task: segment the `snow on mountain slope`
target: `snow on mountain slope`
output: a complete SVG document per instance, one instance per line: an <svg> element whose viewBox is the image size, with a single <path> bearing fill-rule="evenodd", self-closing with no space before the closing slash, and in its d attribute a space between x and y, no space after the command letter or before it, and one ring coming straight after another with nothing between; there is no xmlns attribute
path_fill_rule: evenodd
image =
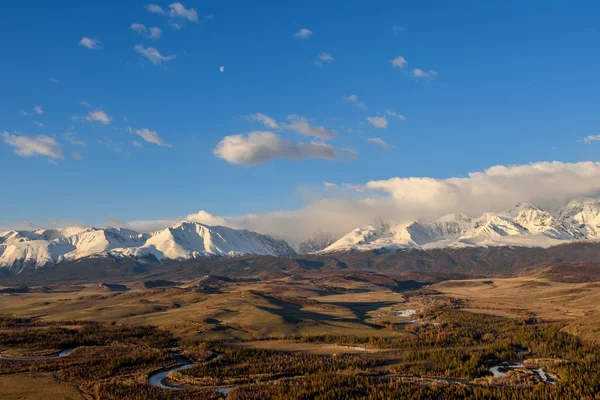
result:
<svg viewBox="0 0 600 400"><path fill-rule="evenodd" d="M600 238L600 201L595 199L584 199L580 200L574 200L570 202L564 207L558 210L558 216L564 224L574 230L580 232L582 236L589 238Z"/></svg>
<svg viewBox="0 0 600 400"><path fill-rule="evenodd" d="M61 229L40 229L33 231L11 231L3 233L0 237L0 267L16 268L20 270L28 266L39 267L65 260L76 259L104 252L118 247L142 245L149 236L140 234L131 230L116 228L91 228L69 227Z"/></svg>
<svg viewBox="0 0 600 400"><path fill-rule="evenodd" d="M58 229L27 231L9 231L0 234L0 267L6 267L17 272L29 267L39 268L49 264L86 257L93 255L109 253L116 256L128 256L135 257L152 255L159 259L183 259L203 257L233 256L247 254L273 255L283 257L295 256L294 250L285 242L257 233L218 226L211 227L197 223L184 221L164 230L149 234L141 234L131 230L116 228L87 228L73 227Z"/></svg>
<svg viewBox="0 0 600 400"><path fill-rule="evenodd" d="M600 241L600 200L585 199L571 202L554 213L549 212L526 202L520 203L505 213L496 214L487 213L476 219L460 214L445 216L436 221L382 222L353 230L320 252L324 253L345 250L358 250L416 248L430 248L472 246L510 246L549 247L567 241L594 239Z"/></svg>
<svg viewBox="0 0 600 400"><path fill-rule="evenodd" d="M303 254L317 252L326 248L338 240L339 238L338 236L332 233L325 231L321 231L312 234L309 238L302 242L299 246L299 253Z"/></svg>
<svg viewBox="0 0 600 400"><path fill-rule="evenodd" d="M295 251L285 242L254 232L243 230L237 230L221 226L210 227L199 223L183 221L164 230L155 233L142 246L136 247L116 249L110 253L118 257L118 255L138 257L151 255L159 259L181 259L215 257L228 257L249 254L271 255L282 257L291 257L295 255Z"/></svg>

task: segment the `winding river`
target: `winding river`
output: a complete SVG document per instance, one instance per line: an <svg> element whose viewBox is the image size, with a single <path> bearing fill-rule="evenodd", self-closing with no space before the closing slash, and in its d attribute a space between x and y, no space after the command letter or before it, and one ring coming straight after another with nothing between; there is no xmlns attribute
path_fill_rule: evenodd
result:
<svg viewBox="0 0 600 400"><path fill-rule="evenodd" d="M527 369L534 372L542 381L549 384L553 384L555 383L553 379L549 377L547 373L541 368L528 368L522 363L512 364L504 363L502 364L496 365L489 368L490 374L491 372L495 379L501 379L507 377L507 370L514 369Z"/></svg>
<svg viewBox="0 0 600 400"><path fill-rule="evenodd" d="M176 367L170 369L157 372L149 376L148 381L149 385L163 389L170 390L180 390L193 389L196 387L191 387L171 384L167 378L170 373L184 370L193 367L195 363L184 362L184 363ZM214 390L227 396L227 393L240 386L223 386L221 387L199 387L196 389ZM205 362L206 363L212 362L222 357L222 354L218 354L213 358Z"/></svg>
<svg viewBox="0 0 600 400"><path fill-rule="evenodd" d="M65 357L72 353L76 348L70 348L61 351L58 353L54 355L47 356L33 357L10 357L2 356L2 354L0 354L0 359L4 360L23 361L47 360L49 359Z"/></svg>

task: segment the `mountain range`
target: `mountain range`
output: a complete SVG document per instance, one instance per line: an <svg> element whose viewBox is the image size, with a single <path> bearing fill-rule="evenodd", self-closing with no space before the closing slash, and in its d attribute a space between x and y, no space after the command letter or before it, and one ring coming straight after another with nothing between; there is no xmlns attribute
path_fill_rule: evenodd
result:
<svg viewBox="0 0 600 400"><path fill-rule="evenodd" d="M473 218L464 214L452 214L433 221L420 220L404 222L397 222L380 219L367 226L355 229L340 238L327 231L316 232L299 246L300 253L324 254L348 251L390 250L504 246L533 247L547 248L559 244L576 241L600 240L600 201L593 199L573 200L557 210L545 210L526 202L520 203L504 213L487 213L477 218ZM98 256L126 259L177 260L222 258L246 255L267 255L284 258L296 256L296 251L284 241L259 233L220 226L210 226L195 222L182 221L165 229L151 233L140 233L127 229L107 227L71 227L59 229L41 229L30 231L9 231L0 233L0 267L8 268L12 273L18 273L27 268L38 268L53 264Z"/></svg>
<svg viewBox="0 0 600 400"><path fill-rule="evenodd" d="M379 249L395 249L418 248L423 249L472 246L479 247L498 246L549 247L570 241L587 240L600 240L600 201L593 199L572 200L567 205L556 210L545 210L523 201L504 213L487 213L477 218L473 218L464 214L454 214L445 216L435 221L420 221L398 222L379 220L366 227L355 229L319 252L324 253L352 250L364 251Z"/></svg>
<svg viewBox="0 0 600 400"><path fill-rule="evenodd" d="M0 233L0 267L7 267L17 273L28 267L38 268L52 264L98 255L104 255L116 258L150 258L160 261L164 259L179 260L199 258L231 257L250 254L283 257L292 257L297 254L286 242L254 232L233 229L221 226L208 226L196 222L182 221L166 229L150 233L139 233L126 229L106 227L102 228L84 228L72 227L60 229L41 229L33 231L11 231Z"/></svg>

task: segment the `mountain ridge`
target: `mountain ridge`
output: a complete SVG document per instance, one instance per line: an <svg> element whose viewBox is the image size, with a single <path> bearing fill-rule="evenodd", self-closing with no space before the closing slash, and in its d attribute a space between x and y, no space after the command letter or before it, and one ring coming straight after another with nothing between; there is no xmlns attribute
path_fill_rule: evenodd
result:
<svg viewBox="0 0 600 400"><path fill-rule="evenodd" d="M97 255L110 255L117 258L128 257L139 258L152 257L158 260L222 257L230 257L248 254L261 254L282 257L292 257L297 254L286 242L254 232L218 226L213 227L196 222L182 221L165 229L150 233L140 233L127 229L107 227L99 228L70 227L59 229L40 229L33 231L9 231L0 233L0 267L14 270L18 273L26 268L40 268L65 261L70 261Z"/></svg>
<svg viewBox="0 0 600 400"><path fill-rule="evenodd" d="M485 213L476 219L464 214L449 214L434 221L418 220L402 222L382 221L351 231L329 246L317 252L323 254L339 251L350 250L366 251L378 249L435 248L473 246L518 246L547 248L565 242L588 240L600 240L600 201L593 199L580 199L572 201L552 213L527 202L521 202L504 213Z"/></svg>

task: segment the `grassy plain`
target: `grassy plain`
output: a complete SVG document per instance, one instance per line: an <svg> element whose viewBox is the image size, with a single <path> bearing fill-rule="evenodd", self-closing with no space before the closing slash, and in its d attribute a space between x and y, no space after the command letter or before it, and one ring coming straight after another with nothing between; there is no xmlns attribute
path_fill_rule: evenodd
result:
<svg viewBox="0 0 600 400"><path fill-rule="evenodd" d="M565 321L569 323L565 330L587 339L600 340L600 284L593 282L570 283L553 281L544 277L526 276L513 278L483 279L441 282L430 287L443 295L466 301L463 310L514 318L525 318L534 317L538 319L549 321Z"/></svg>
<svg viewBox="0 0 600 400"><path fill-rule="evenodd" d="M181 338L197 340L246 340L294 335L319 335L323 334L392 336L406 334L401 330L387 330L381 321L402 322L393 310L400 309L406 300L402 293L380 286L349 281L343 286L332 288L308 279L282 279L239 283L217 282L207 290L198 288L193 281L175 287L121 291L110 291L93 284L57 290L6 295L0 298L3 314L21 317L37 317L46 321L72 320L114 322L126 324L150 324L173 332Z"/></svg>
<svg viewBox="0 0 600 400"><path fill-rule="evenodd" d="M81 394L76 385L64 382L57 379L50 373L21 374L0 375L0 398L6 400L84 400L89 398Z"/></svg>

